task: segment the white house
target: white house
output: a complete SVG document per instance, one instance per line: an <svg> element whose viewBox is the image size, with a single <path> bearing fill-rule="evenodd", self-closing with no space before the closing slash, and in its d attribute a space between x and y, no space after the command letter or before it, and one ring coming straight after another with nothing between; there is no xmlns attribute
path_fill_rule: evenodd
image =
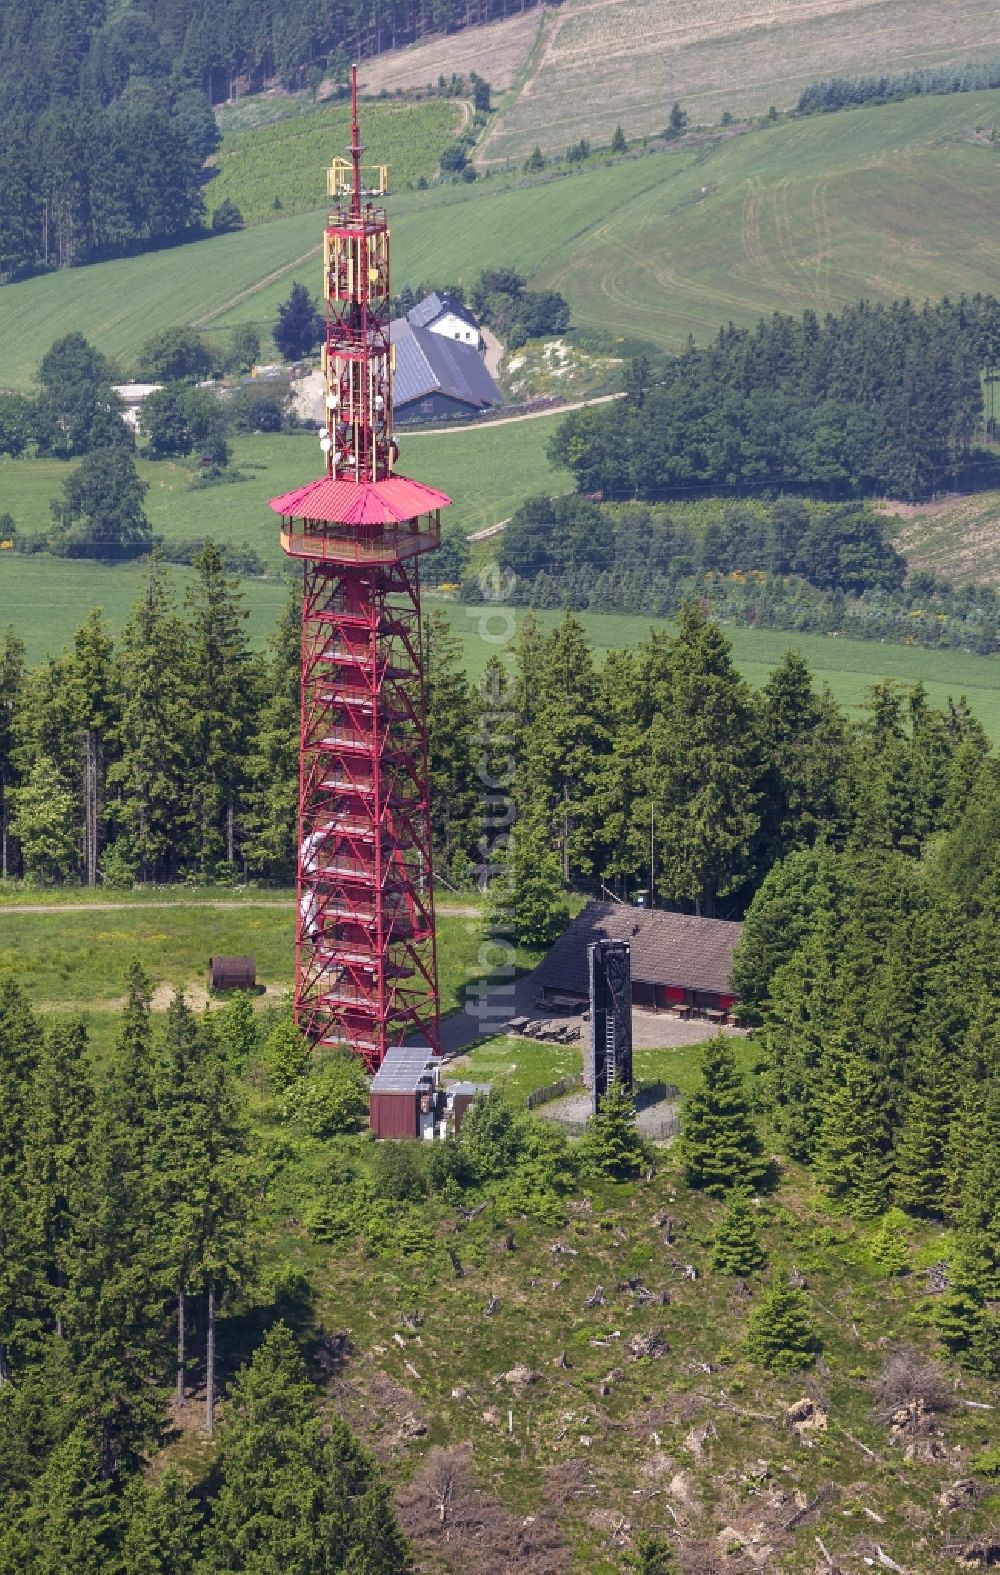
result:
<svg viewBox="0 0 1000 1575"><path fill-rule="evenodd" d="M414 328L426 329L445 338L473 346L482 353L486 347L476 318L463 304L442 293L432 292L407 313L407 319Z"/></svg>

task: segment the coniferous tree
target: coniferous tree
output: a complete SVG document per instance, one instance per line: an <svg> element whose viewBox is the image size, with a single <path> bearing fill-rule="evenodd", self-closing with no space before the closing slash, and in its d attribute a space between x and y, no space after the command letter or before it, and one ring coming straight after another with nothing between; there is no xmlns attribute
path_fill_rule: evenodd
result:
<svg viewBox="0 0 1000 1575"><path fill-rule="evenodd" d="M477 732L477 700L463 667L460 645L441 609L434 609L424 629L424 660L432 829L435 851L445 871L450 871L456 858L468 859L476 845L484 799L491 810L496 797L479 778L473 751Z"/></svg>
<svg viewBox="0 0 1000 1575"><path fill-rule="evenodd" d="M517 822L499 859L500 872L489 888L487 908L487 927L498 934L512 934L518 943L531 947L546 947L562 932L569 920L569 909L564 897L560 867L546 827L536 818Z"/></svg>
<svg viewBox="0 0 1000 1575"><path fill-rule="evenodd" d="M713 915L717 899L737 889L750 875L752 850L759 824L759 770L749 690L736 672L725 636L690 602L678 614L678 633L670 648L670 673L663 707L653 719L648 734L647 807L643 815L644 828L652 805L656 845L656 883L658 892L669 900L693 902L698 912Z"/></svg>
<svg viewBox="0 0 1000 1575"><path fill-rule="evenodd" d="M183 684L189 657L186 632L174 609L162 565L154 561L144 593L123 631L120 659L123 703L120 730L120 757L108 772L115 819L122 826L126 847L143 881L175 871L192 822L185 800L184 781L190 747L190 703Z"/></svg>
<svg viewBox="0 0 1000 1575"><path fill-rule="evenodd" d="M258 1035L255 1014L250 996L244 991L234 991L214 1020L215 1031L220 1046L230 1067L237 1073L242 1072L257 1053Z"/></svg>
<svg viewBox="0 0 1000 1575"><path fill-rule="evenodd" d="M594 1170L612 1179L622 1181L635 1177L649 1157L649 1151L638 1130L634 1100L631 1090L619 1084L610 1087L599 1103L597 1111L589 1119L582 1151L586 1161Z"/></svg>
<svg viewBox="0 0 1000 1575"><path fill-rule="evenodd" d="M749 1191L739 1188L732 1192L715 1233L712 1249L712 1264L728 1274L744 1276L763 1268L766 1260L756 1216Z"/></svg>
<svg viewBox="0 0 1000 1575"><path fill-rule="evenodd" d="M99 609L95 609L86 623L77 631L68 675L72 708L79 740L79 775L82 812L84 879L91 888L97 884L99 858L103 843L106 774L108 763L108 750L119 723L120 703L114 680L113 644Z"/></svg>
<svg viewBox="0 0 1000 1575"><path fill-rule="evenodd" d="M808 1300L804 1292L779 1281L774 1285L751 1312L745 1345L751 1360L779 1373L787 1373L812 1365L818 1345L810 1317Z"/></svg>
<svg viewBox="0 0 1000 1575"><path fill-rule="evenodd" d="M33 1079L42 1050L41 1030L18 987L12 981L0 982L0 1393L26 1350L38 1335L42 1310L38 1237L28 1217L26 1160Z"/></svg>
<svg viewBox="0 0 1000 1575"><path fill-rule="evenodd" d="M140 1476L134 1480L127 1503L127 1529L122 1548L124 1565L130 1575L192 1575L198 1569L203 1520L203 1515L186 1479L179 1469L170 1466L153 1486Z"/></svg>
<svg viewBox="0 0 1000 1575"><path fill-rule="evenodd" d="M683 1112L680 1152L688 1180L712 1196L722 1196L735 1185L752 1185L762 1179L767 1167L762 1158L762 1146L751 1116L749 1104L729 1039L720 1034L710 1041L703 1052L699 1086L687 1101Z"/></svg>
<svg viewBox="0 0 1000 1575"><path fill-rule="evenodd" d="M31 1495L22 1526L23 1568L41 1575L64 1575L68 1569L83 1575L104 1575L113 1559L115 1546L121 1530L121 1517L110 1484L100 1469L99 1452L82 1422L51 1453Z"/></svg>
<svg viewBox="0 0 1000 1575"><path fill-rule="evenodd" d="M598 682L584 630L575 615L567 613L559 627L541 644L537 672L538 694L530 706L531 718L523 732L524 755L519 794L521 809L535 822L544 826L561 862L563 880L568 883L572 874L589 871L592 865L590 800L597 757L607 748L606 730L597 708Z"/></svg>
<svg viewBox="0 0 1000 1575"><path fill-rule="evenodd" d="M842 1031L831 1034L822 1074L814 1162L818 1180L832 1198L850 1205L862 1218L872 1218L881 1213L887 1200L889 1172L885 1126L884 1089L863 1048L854 1042L850 1034Z"/></svg>
<svg viewBox="0 0 1000 1575"><path fill-rule="evenodd" d="M244 854L251 868L271 878L286 878L295 871L298 794L300 702L301 591L296 587L290 594L271 641L263 679L264 698L252 732L247 765L248 783Z"/></svg>
<svg viewBox="0 0 1000 1575"><path fill-rule="evenodd" d="M221 1437L220 1484L206 1538L206 1554L219 1575L254 1569L280 1569L307 1575L336 1575L347 1568L361 1575L403 1575L412 1568L408 1550L392 1516L391 1500L375 1466L338 1419L325 1429L315 1410L313 1393L290 1331L280 1323L271 1330L232 1387Z"/></svg>
<svg viewBox="0 0 1000 1575"><path fill-rule="evenodd" d="M13 847L10 831L11 805L9 795L20 779L14 760L17 739L17 714L25 679L25 646L10 626L5 633L3 646L0 650L0 880L14 873Z"/></svg>
<svg viewBox="0 0 1000 1575"><path fill-rule="evenodd" d="M243 626L248 615L236 582L227 578L221 554L213 543L207 543L195 560L196 579L187 596L190 618L187 654L187 685L191 711L190 792L194 818L195 851L202 873L212 873L221 859L234 866L241 815L244 762L255 694L247 636Z"/></svg>
<svg viewBox="0 0 1000 1575"><path fill-rule="evenodd" d="M272 337L277 347L286 360L297 360L309 355L321 341L324 331L323 320L306 286L300 283L295 283L287 300L279 307L278 316L272 332Z"/></svg>
<svg viewBox="0 0 1000 1575"><path fill-rule="evenodd" d="M44 1038L31 1087L31 1105L25 1140L26 1211L43 1275L42 1295L48 1327L63 1336L68 1282L75 1261L75 1237L86 1206L88 1163L94 1092L87 1065L88 1041L85 1025L79 1019L52 1027Z"/></svg>

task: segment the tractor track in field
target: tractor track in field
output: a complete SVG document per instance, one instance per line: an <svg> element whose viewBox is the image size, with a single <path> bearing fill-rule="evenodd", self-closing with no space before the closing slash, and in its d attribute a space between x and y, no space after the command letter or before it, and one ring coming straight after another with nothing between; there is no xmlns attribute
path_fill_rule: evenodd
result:
<svg viewBox="0 0 1000 1575"><path fill-rule="evenodd" d="M200 317L192 321L192 326L196 328L208 326L247 299L257 294L270 285L276 283L303 264L321 254L323 245L317 243L299 256L283 264L242 289L226 301L212 308Z"/></svg>

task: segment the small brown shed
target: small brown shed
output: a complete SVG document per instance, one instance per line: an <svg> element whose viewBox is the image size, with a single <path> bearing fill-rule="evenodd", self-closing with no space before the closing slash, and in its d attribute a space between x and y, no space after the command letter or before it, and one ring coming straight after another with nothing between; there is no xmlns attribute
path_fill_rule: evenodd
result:
<svg viewBox="0 0 1000 1575"><path fill-rule="evenodd" d="M416 1138L433 1135L434 1129L438 1066L437 1058L426 1048L395 1047L389 1050L372 1081L370 1092L370 1125L375 1138Z"/></svg>

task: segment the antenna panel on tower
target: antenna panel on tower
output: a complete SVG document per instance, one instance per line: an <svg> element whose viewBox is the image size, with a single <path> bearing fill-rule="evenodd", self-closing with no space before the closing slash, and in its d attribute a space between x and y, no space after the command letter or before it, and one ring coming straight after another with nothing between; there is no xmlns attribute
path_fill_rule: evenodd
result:
<svg viewBox="0 0 1000 1575"><path fill-rule="evenodd" d="M351 161L341 157L336 157L328 169L328 196L340 198L350 198L353 193L353 178ZM378 197L386 195L388 191L388 165L374 165L362 167L362 189L360 195L367 197Z"/></svg>

